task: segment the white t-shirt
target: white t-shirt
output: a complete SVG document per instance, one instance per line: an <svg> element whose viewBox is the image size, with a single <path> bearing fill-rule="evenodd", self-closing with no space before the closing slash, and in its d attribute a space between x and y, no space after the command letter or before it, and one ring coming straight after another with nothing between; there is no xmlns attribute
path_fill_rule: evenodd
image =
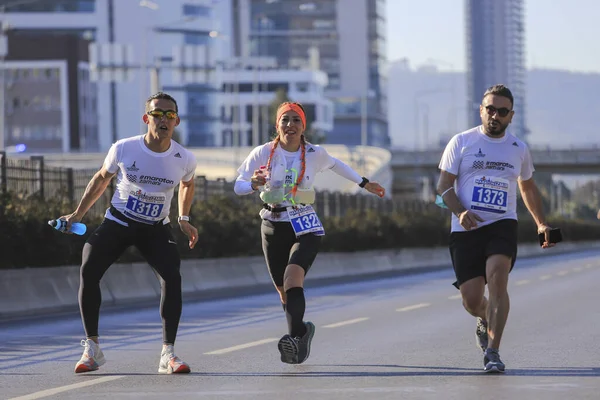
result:
<svg viewBox="0 0 600 400"><path fill-rule="evenodd" d="M118 172L116 189L111 201L112 205L120 212L129 218L138 222L151 223L165 219L164 223L169 223L168 216L175 187L182 181L187 182L194 178L197 162L193 154L175 141L171 141L171 146L166 152L156 153L147 148L144 142L144 135L140 135L120 140L112 145L104 161L104 166L108 172L113 173ZM105 217L121 224L127 225L113 216L107 209Z"/></svg>
<svg viewBox="0 0 600 400"><path fill-rule="evenodd" d="M349 166L331 155L321 146L306 143L306 167L304 177L299 186L299 198L312 196L305 194L312 193L314 199L314 190L313 185L316 174L324 170L328 169L345 178L358 184L362 182L362 177ZM295 152L289 152L283 149L278 145L272 158L270 177L271 181L281 181L283 185L285 194L289 194L297 179L301 166L301 149ZM246 159L238 169L239 175L235 183L234 191L239 195L246 195L254 193L250 181L254 171L267 164L273 142L269 142L253 149ZM287 211L275 214L263 208L260 212L261 218L276 221L288 221ZM275 206L280 207L286 207L294 204L289 201L284 201Z"/></svg>
<svg viewBox="0 0 600 400"><path fill-rule="evenodd" d="M484 133L481 126L479 126L458 134L451 139L446 147L438 168L458 176L455 185L456 193L461 203L465 208L474 212L485 221L478 223L478 227L484 226L503 219L512 219L517 220L517 192L518 180L527 180L531 178L534 170L529 150L526 144L511 134L507 133L500 139L491 138ZM453 214L451 232L465 231L454 214Z"/></svg>

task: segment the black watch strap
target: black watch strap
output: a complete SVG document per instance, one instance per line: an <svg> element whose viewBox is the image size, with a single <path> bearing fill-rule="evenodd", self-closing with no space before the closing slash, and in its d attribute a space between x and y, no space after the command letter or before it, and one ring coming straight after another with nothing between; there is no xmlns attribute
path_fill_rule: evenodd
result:
<svg viewBox="0 0 600 400"><path fill-rule="evenodd" d="M366 184L370 182L366 177L362 177L362 181L359 185L359 187L364 188Z"/></svg>

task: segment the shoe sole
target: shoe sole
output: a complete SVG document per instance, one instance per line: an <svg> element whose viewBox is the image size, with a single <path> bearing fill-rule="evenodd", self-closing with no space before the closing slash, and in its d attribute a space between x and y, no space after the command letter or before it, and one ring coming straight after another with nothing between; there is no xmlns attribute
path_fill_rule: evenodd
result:
<svg viewBox="0 0 600 400"><path fill-rule="evenodd" d="M280 339L278 343L278 349L281 355L281 361L288 364L298 364L298 348L294 341L289 335L286 335Z"/></svg>
<svg viewBox="0 0 600 400"><path fill-rule="evenodd" d="M76 367L74 372L77 374L82 373L91 372L95 371L99 369L98 365L95 365L92 367L91 368L86 365L82 364L77 366Z"/></svg>
<svg viewBox="0 0 600 400"><path fill-rule="evenodd" d="M484 372L489 373L503 373L506 371L503 369L501 369L496 366L492 366L488 368L486 367L484 368Z"/></svg>
<svg viewBox="0 0 600 400"><path fill-rule="evenodd" d="M181 374L190 373L191 371L189 367L184 365L182 365L176 370L171 369L173 368L160 368L159 366L158 373L163 374Z"/></svg>
<svg viewBox="0 0 600 400"><path fill-rule="evenodd" d="M305 324L307 328L307 331L309 335L307 343L307 352L306 356L303 360L298 362L300 364L304 362L309 358L310 354L311 347L311 343L315 333L316 328L314 324L312 322L308 321Z"/></svg>
<svg viewBox="0 0 600 400"><path fill-rule="evenodd" d="M76 366L74 372L77 373L81 373L92 372L98 370L100 366L104 365L106 362L104 357L100 358L102 359L98 359L94 360L94 363L91 368L88 366L84 364L80 364Z"/></svg>

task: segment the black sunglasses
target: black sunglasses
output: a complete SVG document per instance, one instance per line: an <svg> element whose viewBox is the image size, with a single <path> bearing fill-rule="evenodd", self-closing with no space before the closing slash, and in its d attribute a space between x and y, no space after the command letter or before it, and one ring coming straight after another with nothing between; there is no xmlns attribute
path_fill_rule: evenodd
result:
<svg viewBox="0 0 600 400"><path fill-rule="evenodd" d="M509 109L504 107L500 108L497 108L493 106L489 105L485 107L487 111L488 114L493 116L493 115L497 113L499 117L506 117L512 110Z"/></svg>

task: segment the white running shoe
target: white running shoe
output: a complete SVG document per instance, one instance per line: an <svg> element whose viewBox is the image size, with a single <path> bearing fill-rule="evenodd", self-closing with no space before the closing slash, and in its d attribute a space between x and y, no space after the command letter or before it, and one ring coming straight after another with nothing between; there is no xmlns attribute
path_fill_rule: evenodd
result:
<svg viewBox="0 0 600 400"><path fill-rule="evenodd" d="M97 343L90 339L86 339L81 341L81 345L85 348L83 354L81 358L75 367L75 373L81 373L93 371L98 370L100 366L104 365L106 361L102 351Z"/></svg>
<svg viewBox="0 0 600 400"><path fill-rule="evenodd" d="M169 345L163 348L159 364L158 372L163 374L184 373L190 373L190 368L188 364L179 359L174 353L174 345Z"/></svg>

